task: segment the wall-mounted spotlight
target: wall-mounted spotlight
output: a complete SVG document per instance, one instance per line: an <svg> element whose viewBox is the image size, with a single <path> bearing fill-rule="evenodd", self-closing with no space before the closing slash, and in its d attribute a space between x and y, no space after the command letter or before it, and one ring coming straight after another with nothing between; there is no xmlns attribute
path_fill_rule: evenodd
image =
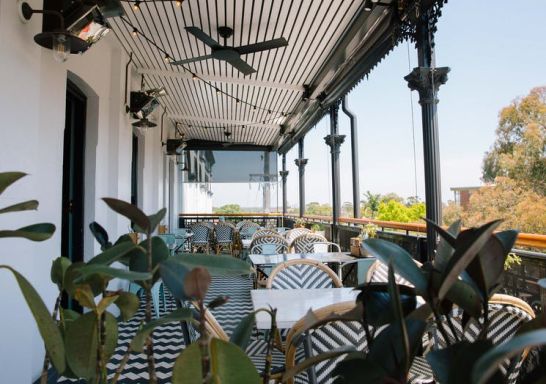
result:
<svg viewBox="0 0 546 384"><path fill-rule="evenodd" d="M66 61L69 53L80 53L85 51L89 48L89 44L84 40L72 34L65 29L65 21L62 13L54 10L38 10L32 9L28 3L24 2L19 2L19 12L22 19L25 22L31 19L32 15L36 13L40 14L56 16L59 20L59 28L55 30L42 32L34 36L34 41L39 45L45 48L53 50L54 59L60 62Z"/></svg>

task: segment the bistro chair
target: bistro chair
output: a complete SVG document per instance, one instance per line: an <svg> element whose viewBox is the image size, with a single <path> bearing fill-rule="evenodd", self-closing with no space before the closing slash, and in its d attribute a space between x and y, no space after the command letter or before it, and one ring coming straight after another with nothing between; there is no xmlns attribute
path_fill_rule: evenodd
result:
<svg viewBox="0 0 546 384"><path fill-rule="evenodd" d="M244 220L237 222L237 224L235 226L238 231L240 231L242 227L246 224L250 223L254 223L252 221L248 220Z"/></svg>
<svg viewBox="0 0 546 384"><path fill-rule="evenodd" d="M282 254L288 252L288 245L285 239L277 234L272 235L266 235L257 237L252 240L250 247L250 254Z"/></svg>
<svg viewBox="0 0 546 384"><path fill-rule="evenodd" d="M317 319L315 323L310 329L306 329L308 321L305 317L301 319L293 326L288 334L286 352L286 367L287 371L306 358L310 358L343 346L352 346L359 351L368 351L365 329L360 321L335 319L336 314L341 316L355 309L356 305L354 301L333 304L313 311ZM314 365L305 373L296 376L296 382L306 380L311 384L332 384L335 378L330 375L338 363L344 359L346 355L342 355L335 358L323 361ZM430 382L428 377L423 377L419 368L420 361L416 361L409 370L408 383L414 384ZM301 353L303 343L307 343L307 355ZM286 381L290 384L294 383L294 379Z"/></svg>
<svg viewBox="0 0 546 384"><path fill-rule="evenodd" d="M294 239L303 234L309 233L311 232L309 229L305 228L294 228L290 230L289 230L284 233L284 236L289 245L290 248Z"/></svg>
<svg viewBox="0 0 546 384"><path fill-rule="evenodd" d="M376 260L369 268L367 273L366 282L377 282L388 283L388 266L379 260ZM401 276L395 272L395 280L396 284L400 285L404 285L408 286L413 287L413 284L405 279ZM415 260L414 261L419 268L423 265L419 261Z"/></svg>
<svg viewBox="0 0 546 384"><path fill-rule="evenodd" d="M248 356L258 371L262 374L265 369L265 362L267 354L268 342L262 338L252 338L245 351ZM224 341L231 341L228 335L214 316L209 309L205 309L205 326L211 337L220 339ZM271 374L271 378L274 382L279 383L284 369L285 355L280 349L274 346L271 353L272 357ZM184 332L190 340L185 339L187 344L198 342L199 334L191 321L184 321L182 324L186 331ZM199 315L196 309L198 303L190 302L186 302L181 305L194 310L194 317L199 320Z"/></svg>
<svg viewBox="0 0 546 384"><path fill-rule="evenodd" d="M334 271L324 264L318 261L309 259L294 259L278 264L272 271L266 283L266 288L271 289L304 289L327 288L339 288L343 286L341 281Z"/></svg>
<svg viewBox="0 0 546 384"><path fill-rule="evenodd" d="M291 244L291 249L293 249L295 253L307 253L324 252L328 252L330 246L338 252L342 252L340 247L337 243L330 242L323 236L319 234L313 233L305 233L295 238Z"/></svg>
<svg viewBox="0 0 546 384"><path fill-rule="evenodd" d="M274 235L272 236L277 236L279 235L277 231L273 229L265 228L261 228L263 229L259 229L252 235L252 239L257 238L255 237Z"/></svg>
<svg viewBox="0 0 546 384"><path fill-rule="evenodd" d="M233 244L235 228L233 224L226 222L219 222L215 227L214 234L215 232L215 246L217 254L221 252L222 250L227 248L232 255L233 253Z"/></svg>
<svg viewBox="0 0 546 384"><path fill-rule="evenodd" d="M519 298L503 294L494 294L489 301L489 323L486 338L495 345L506 341L515 335L521 325L535 318L534 312L528 304ZM479 320L471 319L463 328L463 309L454 306L451 317L453 321L454 329L459 340L465 340L471 342L476 341L483 327L483 318ZM507 384L516 384L524 361L530 351L528 349L511 359L507 359L499 365L499 369L504 376ZM430 335L431 349L442 349L448 346L443 335L437 328L437 324L431 321L430 328ZM431 383L434 379L431 369L424 358L418 358L418 363L422 370L422 376L428 373ZM457 341L445 319L444 330L451 342Z"/></svg>
<svg viewBox="0 0 546 384"><path fill-rule="evenodd" d="M193 234L191 241L191 251L196 252L200 250L206 252L204 253L209 253L210 249L210 241L212 230L209 225L201 222L192 225L191 229Z"/></svg>
<svg viewBox="0 0 546 384"><path fill-rule="evenodd" d="M239 229L239 231L241 239L251 239L253 235L260 227L257 223L247 220L243 222L243 223ZM240 224L242 223L237 223Z"/></svg>
<svg viewBox="0 0 546 384"><path fill-rule="evenodd" d="M353 346L357 350L362 351L367 350L367 344L365 330L361 323L357 321L337 320L326 320L333 315L342 315L355 309L355 301L349 301L330 305L313 311L317 318L316 325L304 332L304 328L308 326L305 318L300 319L289 331L286 344L286 370L288 371L305 358L310 358L343 346ZM333 383L332 372L338 363L344 359L347 355L342 355L335 358L323 361L310 367L307 371L299 374L294 378L288 380L287 383L292 384L299 381L306 381L311 384L328 384ZM305 342L308 349L303 353Z"/></svg>

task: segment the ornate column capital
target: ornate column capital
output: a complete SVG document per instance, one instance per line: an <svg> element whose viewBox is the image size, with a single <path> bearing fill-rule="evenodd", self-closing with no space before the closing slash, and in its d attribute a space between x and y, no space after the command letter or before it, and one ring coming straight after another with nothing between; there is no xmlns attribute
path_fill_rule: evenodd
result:
<svg viewBox="0 0 546 384"><path fill-rule="evenodd" d="M430 68L426 67L416 67L411 73L403 78L408 82L408 86L411 90L415 90L419 92L421 100L419 101L421 104L426 103L436 103L439 101L432 96L439 90L439 87L447 82L448 78L447 74L449 73L450 69L449 67Z"/></svg>
<svg viewBox="0 0 546 384"><path fill-rule="evenodd" d="M289 173L289 171L279 171L279 175L280 175L283 181L284 182L285 182Z"/></svg>
<svg viewBox="0 0 546 384"><path fill-rule="evenodd" d="M346 136L345 135L335 134L331 134L324 137L324 140L327 145L330 146L332 154L333 153L339 153L341 144L344 142Z"/></svg>
<svg viewBox="0 0 546 384"><path fill-rule="evenodd" d="M303 158L301 159L299 158L294 160L296 165L300 168L304 168L308 161L308 159Z"/></svg>

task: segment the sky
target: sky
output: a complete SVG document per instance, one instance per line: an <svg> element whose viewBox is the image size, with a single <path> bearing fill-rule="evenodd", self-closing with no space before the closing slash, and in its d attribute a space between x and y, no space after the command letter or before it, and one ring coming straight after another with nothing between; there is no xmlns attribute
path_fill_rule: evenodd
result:
<svg viewBox="0 0 546 384"><path fill-rule="evenodd" d="M518 97L526 96L533 87L546 85L546 0L496 1L457 0L448 2L444 7L436 35L436 62L438 67L447 66L451 69L447 83L440 87L438 109L442 194L444 203L453 198L450 187L481 186L481 167L484 154L494 142L499 111ZM421 112L416 91L411 93L404 78L416 64L416 50L412 44L404 42L397 47L348 95L349 108L356 113L358 124L360 191L385 194L392 192L404 197L417 195L424 201L424 190ZM331 177L329 148L322 139L329 133L329 119L327 115L305 138L305 157L309 159L306 169L306 202L331 203ZM262 193L258 185L240 184L218 185L213 185L214 207L233 202L245 207L262 205ZM341 149L341 201L352 201L352 188L349 120L340 110L340 133L348 135ZM288 204L295 207L298 203L298 172L293 160L297 157L297 145L287 154L288 182ZM274 187L271 199L273 206L282 205L282 198Z"/></svg>

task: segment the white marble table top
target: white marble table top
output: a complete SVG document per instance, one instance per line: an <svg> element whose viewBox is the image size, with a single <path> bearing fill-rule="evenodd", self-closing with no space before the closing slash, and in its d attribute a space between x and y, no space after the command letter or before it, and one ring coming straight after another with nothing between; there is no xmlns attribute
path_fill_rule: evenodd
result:
<svg viewBox="0 0 546 384"><path fill-rule="evenodd" d="M277 325L279 329L289 329L311 309L315 310L328 305L348 301L354 301L359 292L349 288L323 288L319 289L260 289L251 291L251 295L254 309L267 308L270 306L277 309ZM271 323L270 316L264 312L259 312L256 317L256 325L258 329L270 329Z"/></svg>
<svg viewBox="0 0 546 384"><path fill-rule="evenodd" d="M325 263L343 263L355 260L354 257L342 252L323 252L319 253L292 253L268 255L256 254L248 255L254 266L269 265L274 265L291 260L298 259L307 259L314 260Z"/></svg>

